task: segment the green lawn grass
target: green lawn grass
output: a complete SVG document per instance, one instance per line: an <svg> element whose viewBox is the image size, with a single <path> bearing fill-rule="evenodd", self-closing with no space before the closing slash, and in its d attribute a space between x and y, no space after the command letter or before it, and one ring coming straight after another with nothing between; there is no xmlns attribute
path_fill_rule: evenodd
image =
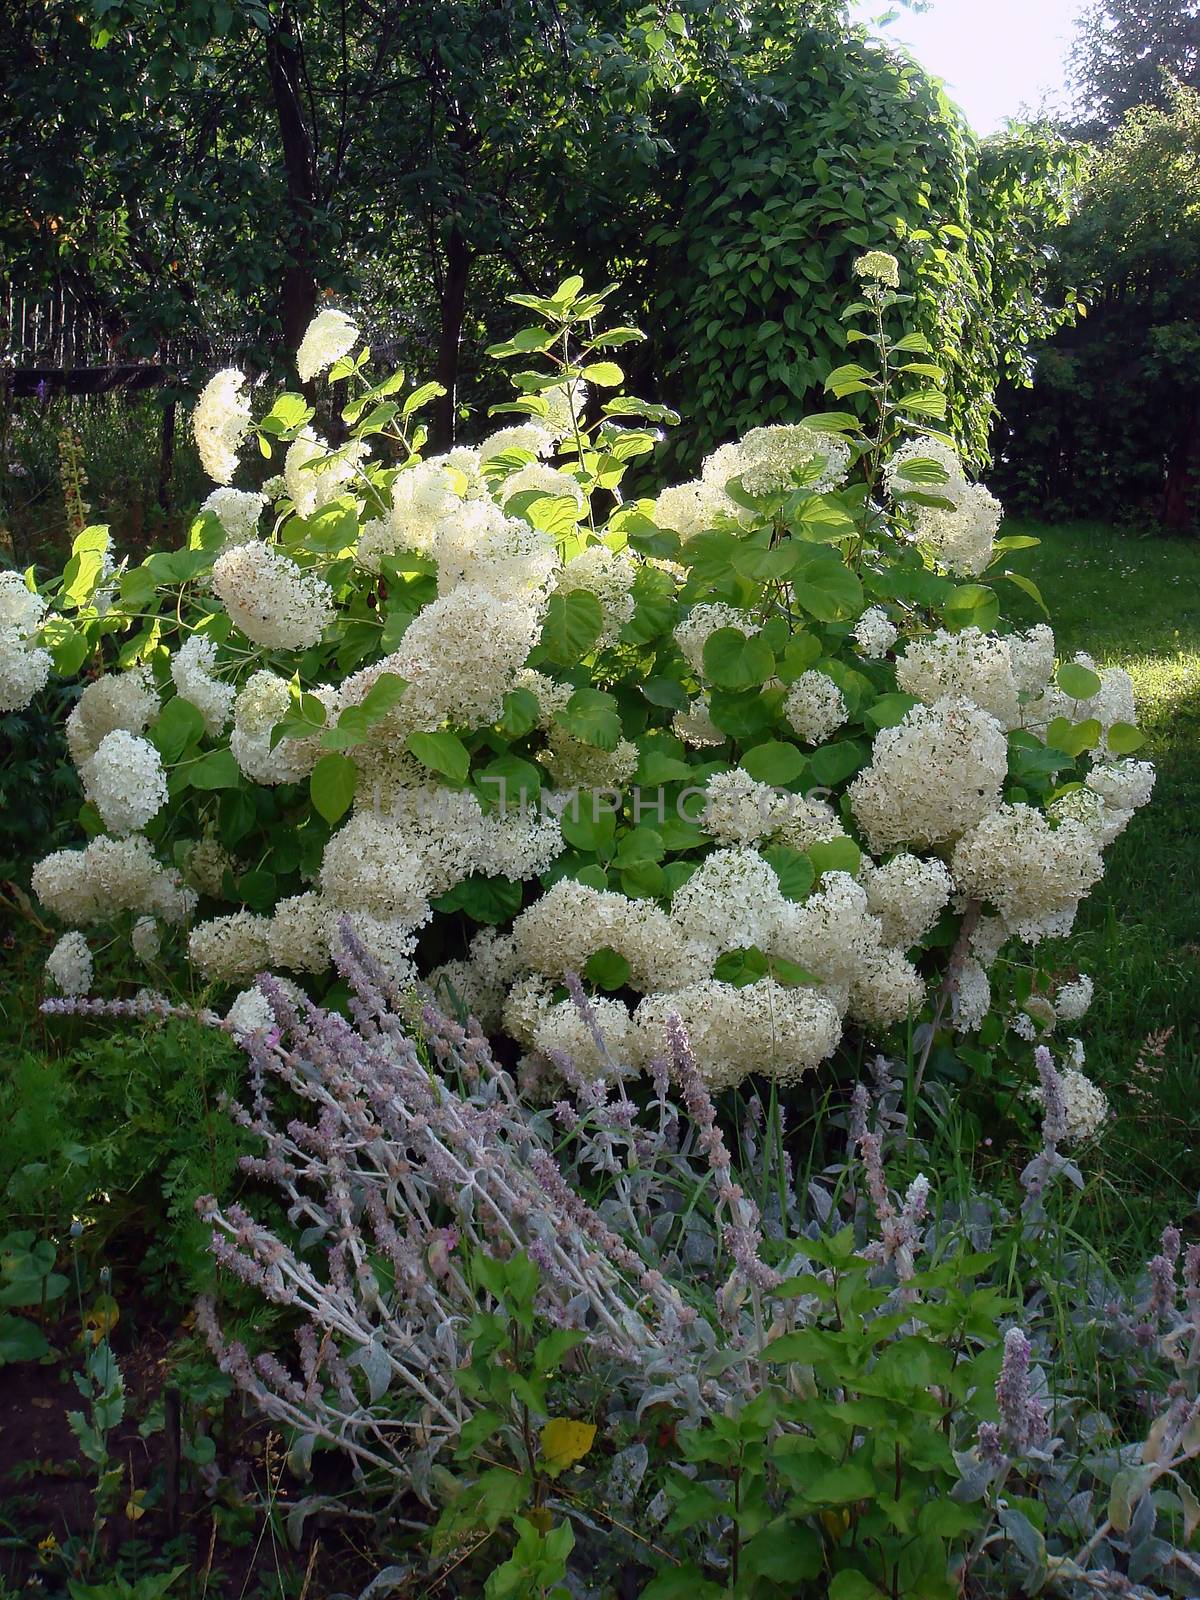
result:
<svg viewBox="0 0 1200 1600"><path fill-rule="evenodd" d="M1027 524L1005 529L1041 537L1041 546L1012 556L1010 566L1034 579L1046 599L1062 656L1084 649L1101 665L1122 665L1133 677L1146 744L1139 754L1154 761L1159 772L1154 798L1106 854L1106 876L1084 905L1064 961L1074 962L1096 980L1096 1002L1078 1027L1087 1050L1089 1072L1106 1088L1117 1117L1088 1167L1104 1166L1096 1198L1108 1214L1098 1220L1103 1235L1133 1263L1163 1223L1194 1214L1200 1182L1200 541L1144 537L1086 522L1047 529ZM1138 1051L1148 1034L1173 1029L1161 1058L1151 1060L1149 1073L1137 1073ZM1007 610L1035 622L1039 614L1031 603L1004 597Z"/></svg>

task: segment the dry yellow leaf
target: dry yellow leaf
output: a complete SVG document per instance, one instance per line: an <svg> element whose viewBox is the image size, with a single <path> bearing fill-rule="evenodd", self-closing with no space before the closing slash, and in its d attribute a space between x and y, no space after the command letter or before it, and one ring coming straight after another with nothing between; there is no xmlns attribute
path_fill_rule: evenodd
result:
<svg viewBox="0 0 1200 1600"><path fill-rule="evenodd" d="M596 1425L567 1418L551 1418L540 1431L540 1439L544 1463L552 1472L561 1472L585 1456L592 1446L597 1431Z"/></svg>

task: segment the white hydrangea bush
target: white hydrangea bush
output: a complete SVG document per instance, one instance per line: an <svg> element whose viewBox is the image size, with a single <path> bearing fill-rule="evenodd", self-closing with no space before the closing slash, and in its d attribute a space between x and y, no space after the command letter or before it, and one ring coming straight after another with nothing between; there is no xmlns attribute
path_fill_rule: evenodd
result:
<svg viewBox="0 0 1200 1600"><path fill-rule="evenodd" d="M426 457L418 414L438 390L374 377L351 318L323 310L300 346L300 378L324 377L322 419L301 393L261 404L241 372L218 373L192 416L201 457L216 483L182 549L116 568L104 529L86 530L61 578L43 588L7 573L0 588L0 678L6 703L26 701L50 672L88 675L65 732L86 793L84 847L50 854L33 873L40 902L72 931L51 957L50 978L69 993L91 980L90 935L106 944L103 981L135 988L180 955L250 1023L255 975L269 967L318 996L328 991L346 917L398 990L425 982L520 1050L529 1079L644 1069L662 1055L667 1017L682 1017L708 1080L725 1088L755 1072L786 1085L847 1049L903 1029L927 1059L934 1045L989 1050L1078 1021L1092 998L1090 979L1038 964L1042 941L1065 934L1103 870L1102 851L1151 795L1127 675L1082 658L1059 663L1050 626L1006 627L999 599L1008 572L999 509L935 426L945 408L925 341L890 328L904 299L870 256L849 320L858 361L831 373L828 390L878 399L873 432L842 411L760 428L714 452L695 480L638 498L625 490L675 415L624 395L614 351L640 334L603 327L604 297L569 279L551 298L517 297L537 320L491 354L519 366L506 422L478 445Z"/></svg>

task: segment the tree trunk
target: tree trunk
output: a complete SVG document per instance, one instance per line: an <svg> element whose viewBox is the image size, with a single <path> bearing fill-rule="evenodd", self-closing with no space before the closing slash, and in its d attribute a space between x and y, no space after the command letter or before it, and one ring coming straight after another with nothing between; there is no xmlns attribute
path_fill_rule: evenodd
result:
<svg viewBox="0 0 1200 1600"><path fill-rule="evenodd" d="M441 298L441 321L436 378L446 392L436 400L431 429L431 439L434 449L440 452L450 449L454 442L457 406L457 384L460 346L471 258L469 246L456 221L452 224L447 242L445 273Z"/></svg>
<svg viewBox="0 0 1200 1600"><path fill-rule="evenodd" d="M267 63L281 143L293 227L286 244L290 259L283 280L280 309L286 348L290 352L295 350L316 310L317 288L312 255L313 220L316 204L315 175L312 146L300 99L300 63L291 32L291 18L286 8L267 42Z"/></svg>
<svg viewBox="0 0 1200 1600"><path fill-rule="evenodd" d="M1166 529L1178 533L1195 531L1200 497L1200 398L1193 405L1183 437L1169 457L1164 491L1163 524Z"/></svg>

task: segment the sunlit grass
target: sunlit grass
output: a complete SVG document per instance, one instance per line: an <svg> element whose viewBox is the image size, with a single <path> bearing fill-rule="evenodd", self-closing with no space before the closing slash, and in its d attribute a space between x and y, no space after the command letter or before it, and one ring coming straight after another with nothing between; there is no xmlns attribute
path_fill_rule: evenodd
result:
<svg viewBox="0 0 1200 1600"><path fill-rule="evenodd" d="M1106 877L1081 910L1077 934L1063 954L1096 979L1097 1000L1079 1028L1088 1052L1089 1071L1104 1085L1117 1118L1090 1161L1099 1225L1133 1259L1165 1221L1194 1212L1200 1180L1200 541L1145 539L1087 523L1047 530L1027 525L1020 530L1041 536L1043 545L1013 558L1012 565L1038 582L1051 613L1061 652L1088 651L1100 665L1121 665L1133 678L1146 745L1141 753L1158 766L1155 798L1107 853ZM1137 1093L1135 1067L1140 1045L1148 1034L1173 1029L1162 1059L1153 1062L1149 1098ZM1031 622L1038 614L1023 600L1019 607Z"/></svg>

